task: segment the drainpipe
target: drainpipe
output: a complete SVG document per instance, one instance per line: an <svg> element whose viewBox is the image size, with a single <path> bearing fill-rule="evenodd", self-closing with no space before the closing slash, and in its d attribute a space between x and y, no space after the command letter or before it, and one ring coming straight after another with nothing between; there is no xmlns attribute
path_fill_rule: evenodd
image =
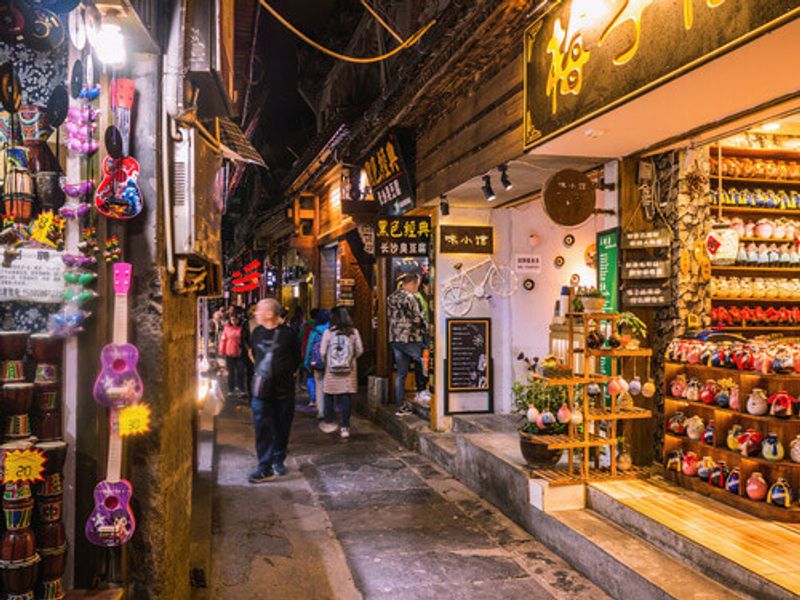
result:
<svg viewBox="0 0 800 600"><path fill-rule="evenodd" d="M166 252L166 263L167 271L170 275L175 274L172 214L171 207L171 158L170 144L177 136L174 119L182 108L184 67L184 43L186 34L187 10L187 0L173 0L170 27L167 48L163 58L163 74L162 131L161 140L163 209Z"/></svg>

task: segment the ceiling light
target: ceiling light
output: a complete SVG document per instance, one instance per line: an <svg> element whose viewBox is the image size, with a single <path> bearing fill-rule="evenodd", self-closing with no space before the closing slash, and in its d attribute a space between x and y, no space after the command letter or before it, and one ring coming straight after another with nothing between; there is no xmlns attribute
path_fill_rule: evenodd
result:
<svg viewBox="0 0 800 600"><path fill-rule="evenodd" d="M763 131L769 131L767 132L775 131L779 129L781 125L779 122L771 122L763 125L762 128Z"/></svg>
<svg viewBox="0 0 800 600"><path fill-rule="evenodd" d="M505 163L497 167L501 174L500 181L504 189L507 191L512 189L512 183L507 173L508 167Z"/></svg>
<svg viewBox="0 0 800 600"><path fill-rule="evenodd" d="M491 201L495 200L496 196L491 186L491 180L490 175L487 174L482 177L483 182L482 189L484 195L487 201Z"/></svg>
<svg viewBox="0 0 800 600"><path fill-rule="evenodd" d="M126 61L127 55L125 45L125 40L117 13L114 11L109 13L104 17L96 38L96 42L93 46L99 60L108 66L122 66Z"/></svg>
<svg viewBox="0 0 800 600"><path fill-rule="evenodd" d="M443 217L449 215L449 205L446 194L440 194L440 203L439 205L440 209L440 213Z"/></svg>

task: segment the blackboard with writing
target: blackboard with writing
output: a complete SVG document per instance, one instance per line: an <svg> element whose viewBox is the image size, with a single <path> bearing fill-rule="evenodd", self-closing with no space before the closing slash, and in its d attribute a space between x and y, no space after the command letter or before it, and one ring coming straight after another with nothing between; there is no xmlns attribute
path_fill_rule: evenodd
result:
<svg viewBox="0 0 800 600"><path fill-rule="evenodd" d="M474 318L470 319L447 319L447 376L446 383L448 391L455 392L489 392L492 386L490 365L491 357L491 324L489 318Z"/></svg>

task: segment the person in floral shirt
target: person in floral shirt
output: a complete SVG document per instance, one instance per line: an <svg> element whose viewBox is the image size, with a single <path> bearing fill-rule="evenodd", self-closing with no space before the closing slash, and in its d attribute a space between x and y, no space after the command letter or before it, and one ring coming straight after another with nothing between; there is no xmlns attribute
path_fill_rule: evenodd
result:
<svg viewBox="0 0 800 600"><path fill-rule="evenodd" d="M389 325L389 339L396 366L395 387L395 402L398 416L411 414L411 408L405 401L405 381L412 361L421 361L423 352L424 319L415 295L419 287L419 276L410 272L400 277L400 287L389 295L387 302L387 309Z"/></svg>

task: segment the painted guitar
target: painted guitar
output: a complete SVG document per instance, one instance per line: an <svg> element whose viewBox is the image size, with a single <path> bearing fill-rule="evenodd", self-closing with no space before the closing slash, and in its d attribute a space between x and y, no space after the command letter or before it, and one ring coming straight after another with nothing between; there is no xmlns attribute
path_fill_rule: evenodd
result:
<svg viewBox="0 0 800 600"><path fill-rule="evenodd" d="M108 155L103 162L103 177L95 192L95 206L98 212L108 218L120 220L129 220L140 214L143 206L143 201L137 182L140 170L138 162L131 156L116 159Z"/></svg>
<svg viewBox="0 0 800 600"><path fill-rule="evenodd" d="M129 263L115 263L114 268L115 307L114 312L114 330L112 343L105 346L101 352L102 369L95 382L93 392L95 401L102 406L109 408L123 408L139 401L143 392L143 384L136 369L140 353L135 346L126 342L128 313L127 304L132 268Z"/></svg>
<svg viewBox="0 0 800 600"><path fill-rule="evenodd" d="M94 393L96 402L109 407L110 430L106 479L97 484L94 491L95 506L85 526L85 535L90 542L98 546L115 547L126 543L133 536L136 525L134 516L130 508L130 502L133 492L131 484L121 478L122 448L122 439L119 433L119 413L122 408L138 401L142 394L142 383L136 371L138 352L135 347L127 343L127 298L130 287L132 267L127 263L116 263L114 267L115 306L114 313L114 330L112 344L107 345L102 352L103 369L95 384Z"/></svg>

